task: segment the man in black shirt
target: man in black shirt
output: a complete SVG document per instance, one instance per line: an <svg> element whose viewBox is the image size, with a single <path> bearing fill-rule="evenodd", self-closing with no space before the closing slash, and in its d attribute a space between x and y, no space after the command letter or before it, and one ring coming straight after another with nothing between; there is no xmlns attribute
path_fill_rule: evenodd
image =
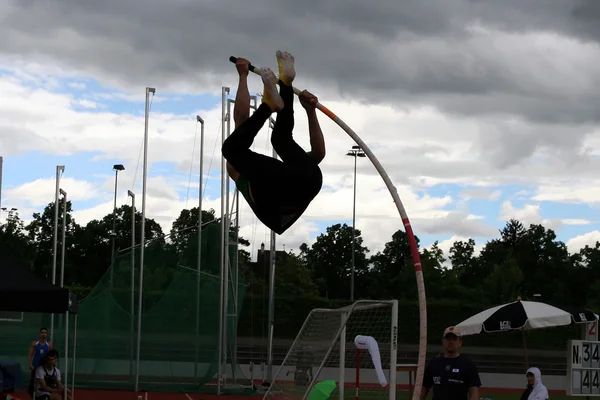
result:
<svg viewBox="0 0 600 400"><path fill-rule="evenodd" d="M423 381L422 400L426 399L429 392L433 387L433 395L432 400L479 400L479 388L481 385L479 374L476 365L467 357L460 354L459 350L462 345L462 338L459 328L451 326L444 331L443 340L444 354L430 360L425 369Z"/></svg>

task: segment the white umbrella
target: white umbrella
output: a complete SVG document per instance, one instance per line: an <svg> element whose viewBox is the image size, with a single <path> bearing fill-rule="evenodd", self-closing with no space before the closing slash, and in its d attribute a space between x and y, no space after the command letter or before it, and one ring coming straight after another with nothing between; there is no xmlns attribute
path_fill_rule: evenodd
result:
<svg viewBox="0 0 600 400"><path fill-rule="evenodd" d="M462 335L471 335L483 333L501 332L519 330L527 330L552 327L569 325L573 323L584 323L591 322L598 319L598 316L588 310L581 309L573 310L565 308L561 308L540 302L526 301L517 300L517 301L497 306L483 311L465 320L456 326L460 328Z"/></svg>
<svg viewBox="0 0 600 400"><path fill-rule="evenodd" d="M588 310L568 307L559 307L540 302L522 301L519 297L517 301L493 307L483 311L467 319L456 325L460 330L462 336L472 335L484 333L505 332L520 330L522 334L526 363L526 367L528 367L527 347L523 330L528 330L569 325L573 323L578 324L592 322L598 320L598 315Z"/></svg>

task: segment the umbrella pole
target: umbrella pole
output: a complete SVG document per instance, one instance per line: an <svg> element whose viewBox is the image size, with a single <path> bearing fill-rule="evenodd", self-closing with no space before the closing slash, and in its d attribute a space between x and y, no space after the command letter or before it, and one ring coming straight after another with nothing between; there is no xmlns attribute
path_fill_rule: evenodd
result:
<svg viewBox="0 0 600 400"><path fill-rule="evenodd" d="M526 370L529 369L528 354L526 340L525 335L525 331L521 329L522 343L523 341L525 360L525 366Z"/></svg>

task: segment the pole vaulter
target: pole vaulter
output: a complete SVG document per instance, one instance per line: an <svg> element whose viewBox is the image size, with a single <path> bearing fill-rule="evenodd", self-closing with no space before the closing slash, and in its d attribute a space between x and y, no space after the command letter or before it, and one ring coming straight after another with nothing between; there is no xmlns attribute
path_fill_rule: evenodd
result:
<svg viewBox="0 0 600 400"><path fill-rule="evenodd" d="M385 183L392 197L404 225L410 248L414 266L418 291L418 295L420 318L420 330L418 360L418 366L413 396L413 400L420 400L421 395L423 378L426 359L427 339L427 316L426 299L423 274L420 256L414 234L407 214L396 189L386 171L370 149L363 141L345 122L329 109L319 102L317 102L316 107L346 132L365 153L376 169ZM248 67L251 72L260 75L260 70L251 64ZM238 58L232 56L228 60L235 64ZM295 87L292 87L295 94L298 95L302 92ZM390 373L395 373L396 366L390 366ZM393 337L392 340L397 340L397 332L392 332Z"/></svg>

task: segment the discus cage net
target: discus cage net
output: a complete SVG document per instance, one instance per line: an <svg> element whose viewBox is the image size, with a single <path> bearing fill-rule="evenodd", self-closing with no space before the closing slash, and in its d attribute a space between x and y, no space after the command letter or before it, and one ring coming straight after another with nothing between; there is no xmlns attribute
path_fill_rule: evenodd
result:
<svg viewBox="0 0 600 400"><path fill-rule="evenodd" d="M219 310L221 295L220 275L221 239L221 223L217 220L203 227L201 235L201 265L199 280L197 271L198 241L197 229L178 232L176 241L155 240L146 245L145 254L140 353L139 390L167 392L216 393L216 378L219 362ZM75 369L77 388L134 390L136 369L139 284L139 246L115 257L115 261L98 283L79 304L78 315ZM234 345L239 314L242 308L247 284L236 269L237 238L231 230L229 245L229 268L227 321L221 392L248 392L252 383L236 363ZM0 317L0 360L21 363L24 377L28 376L27 350L32 340L36 340L40 327L50 328L50 314L11 313ZM54 327L54 346L62 355L65 349L64 316L56 315ZM134 281L131 280L132 256L134 260ZM73 348L73 335L69 335L69 347ZM69 370L74 368L70 359ZM197 331L195 321L199 317Z"/></svg>

